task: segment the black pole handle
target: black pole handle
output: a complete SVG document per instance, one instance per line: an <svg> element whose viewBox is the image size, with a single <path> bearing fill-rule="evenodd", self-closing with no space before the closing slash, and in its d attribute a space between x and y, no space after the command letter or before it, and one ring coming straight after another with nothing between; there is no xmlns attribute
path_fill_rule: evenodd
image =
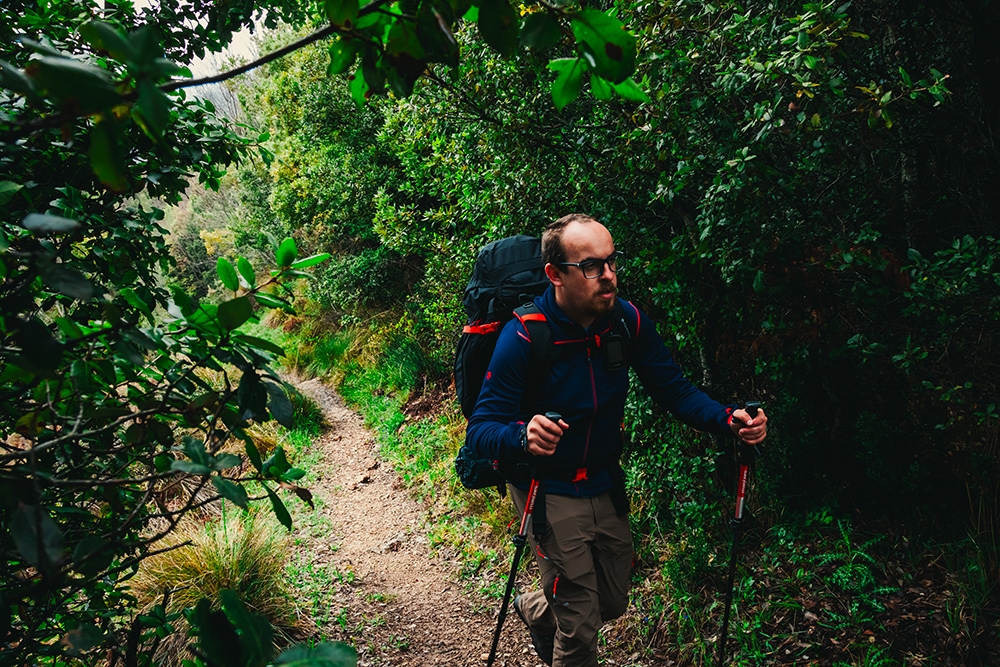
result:
<svg viewBox="0 0 1000 667"><path fill-rule="evenodd" d="M558 421L562 420L562 415L557 412L548 412L544 413L545 417L554 422L558 422Z"/></svg>
<svg viewBox="0 0 1000 667"><path fill-rule="evenodd" d="M758 413L761 408L761 403L758 401L746 401L743 408L752 418L756 418ZM752 449L756 458L762 458L764 455L761 449L756 445L750 446L740 440L739 444ZM738 452L742 448L737 448Z"/></svg>

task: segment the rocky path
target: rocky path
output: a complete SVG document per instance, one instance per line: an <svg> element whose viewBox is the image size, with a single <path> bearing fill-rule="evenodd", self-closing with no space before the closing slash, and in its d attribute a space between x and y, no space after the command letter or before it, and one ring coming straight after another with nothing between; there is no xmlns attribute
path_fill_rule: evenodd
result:
<svg viewBox="0 0 1000 667"><path fill-rule="evenodd" d="M298 383L298 389L318 403L329 425L313 446L320 452L319 479L311 487L324 520L320 524L331 526L330 533L302 538L311 567L352 574L335 594L336 620L321 623L324 636L353 643L359 649L359 665L411 667L430 665L483 666L495 626L498 603L483 613L475 610L484 603L464 595L458 582L456 563L431 556L421 521L422 507L408 495L390 465L380 461L373 435L364 427L362 418L344 405L340 396L316 379ZM542 664L531 649L527 631L511 611L505 624L496 665L507 667L534 667Z"/></svg>

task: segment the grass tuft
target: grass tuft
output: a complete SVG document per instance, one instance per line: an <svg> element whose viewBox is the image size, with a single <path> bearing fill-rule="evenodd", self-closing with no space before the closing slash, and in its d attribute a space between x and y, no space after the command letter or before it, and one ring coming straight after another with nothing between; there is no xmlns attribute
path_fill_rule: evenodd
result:
<svg viewBox="0 0 1000 667"><path fill-rule="evenodd" d="M217 608L220 592L227 589L235 590L250 611L265 615L271 623L279 640L288 641L297 623L297 608L286 581L286 563L288 559L288 539L271 515L232 511L229 505L219 519L200 523L194 520L183 523L157 546L161 548L178 547L144 560L130 584L144 614L167 598L166 611L170 615L193 607L203 598L208 598ZM167 665L179 665L186 642L183 630L179 628L173 639L162 644L157 658Z"/></svg>

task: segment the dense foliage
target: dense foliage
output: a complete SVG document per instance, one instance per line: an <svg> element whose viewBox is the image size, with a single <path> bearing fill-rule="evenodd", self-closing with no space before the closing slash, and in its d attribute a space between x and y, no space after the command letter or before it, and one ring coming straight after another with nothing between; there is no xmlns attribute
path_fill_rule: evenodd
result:
<svg viewBox="0 0 1000 667"><path fill-rule="evenodd" d="M986 461L995 424L992 331L998 287L993 273L996 155L979 137L988 136L995 121L987 102L991 86L979 45L992 10L930 3L913 7L884 3L677 3L620 4L616 14L636 32L640 54L636 71L650 100L605 99L601 83L592 81L593 96L566 101L544 94L561 90L558 61L577 54L578 45L557 39L506 60L483 48L475 31L456 33L466 59L449 74L434 68L408 99L351 110L338 83L318 76L319 49L254 80L243 100L259 123L271 118L277 157L269 178L249 185L246 195L269 187L269 199L256 198L272 225L341 255L321 293L331 300L373 274L408 291L410 325L431 359L445 369L461 318L457 300L476 250L484 241L517 231L535 232L566 210L585 210L605 219L631 259L623 280L627 295L656 316L693 378L723 401L758 395L778 419L766 476L774 500L807 509L828 504L893 512L915 508L942 518L967 507L969 475L981 478L971 496L976 507L989 505L996 469ZM372 286L361 310L399 306ZM294 211L283 192L295 189Z"/></svg>
<svg viewBox="0 0 1000 667"><path fill-rule="evenodd" d="M909 531L974 539L980 560L967 563L972 579L997 570L997 498L995 350L992 343L999 284L991 268L996 251L997 159L988 141L997 123L986 26L995 25L995 10L968 3L672 3L616 3L617 15L638 37L637 75L648 100L605 99L599 81L589 96L562 100L558 60L573 58L577 47L566 39L504 59L484 47L473 30L455 34L466 58L450 73L435 69L406 99L365 105L380 132L346 137L340 124L335 148L310 148L358 156L382 155L369 243L401 260L382 269L379 276L408 294L405 310L387 296L368 299L346 313L357 320L385 310L399 318L388 334L422 346L428 373L445 379L462 318L459 299L477 248L490 239L516 232L538 233L547 222L569 211L584 210L606 221L631 260L622 276L624 294L652 313L693 379L721 401L762 398L774 424L769 450L759 467L757 500L767 516L810 522L844 515L872 522L903 520ZM719 535L730 470L722 448L663 417L640 393L629 403L630 471L642 526L665 526L684 547L670 563L671 571L690 582L706 575L717 549L704 538ZM285 117L295 106L270 93L291 64L248 85L259 93L243 100L258 118ZM354 268L378 266L346 248L332 282L316 283L316 295L325 299L366 277ZM320 210L336 211L351 192L372 193L365 170L324 182ZM346 95L336 81L318 79L305 97L322 109L342 109ZM303 240L318 228L255 199ZM276 163L297 164L297 154L277 149ZM315 249L339 247L329 235ZM283 181L272 166L272 188ZM278 123L274 146L285 141ZM306 64L322 55L299 54Z"/></svg>
<svg viewBox="0 0 1000 667"><path fill-rule="evenodd" d="M251 420L292 418L291 405L270 365L282 350L239 329L263 308L291 309L290 283L315 265L314 299L343 322L365 322L395 351L422 349L426 373L444 378L461 321L459 298L477 247L503 234L533 232L568 211L586 211L606 221L629 258L623 293L652 314L693 379L722 401L763 398L774 425L760 496L775 514L923 518L981 539L982 553L997 572L996 352L992 345L1000 286L995 274L998 159L990 138L1000 129L991 35L1000 17L994 2L923 2L609 2L590 5L453 0L191 3L14 2L0 6L0 514L5 573L0 589L0 658L15 664L37 657L108 655L129 665L149 659L168 618L131 615L126 579L187 511L220 496L244 506L257 494L287 523L279 486L309 498L281 451L264 461L244 432ZM697 578L709 567L711 549L700 537L719 517L714 444L667 420L636 393L628 417L630 476L642 499L639 521L671 527L690 549L671 562L678 576ZM187 95L183 62L222 47L243 27L325 24L235 86L248 116L239 124L219 119L211 102ZM177 204L193 179L216 191L237 164L241 215L228 226L232 247L213 259L196 242L208 228L178 230L172 255L156 202ZM215 612L205 603L190 613L208 661L219 660L217 633L243 638L233 664L265 664L261 625L228 593ZM194 482L179 497L164 495L162 482L185 476ZM270 48L294 36L282 27L263 41Z"/></svg>

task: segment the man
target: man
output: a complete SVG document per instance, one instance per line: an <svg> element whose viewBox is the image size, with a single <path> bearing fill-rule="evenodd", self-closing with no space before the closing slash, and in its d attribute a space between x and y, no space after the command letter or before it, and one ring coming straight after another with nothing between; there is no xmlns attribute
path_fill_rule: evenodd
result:
<svg viewBox="0 0 1000 667"><path fill-rule="evenodd" d="M587 215L572 214L549 225L542 236L542 256L551 286L534 302L549 323L554 352L544 387L529 387L530 333L523 323L514 318L501 333L475 409L468 423L467 442L484 458L515 460L525 451L542 481L547 529L539 545L533 537L543 588L514 599L515 610L528 627L538 656L553 667L596 667L598 632L603 624L625 612L633 550L619 458L622 446L621 425L629 383L628 365L634 368L644 386L657 401L689 425L718 434L734 434L750 445L765 439L767 417L762 410L753 419L746 411L723 406L686 381L648 318L632 305L617 298L617 269L621 258L606 227ZM627 364L622 363L609 344L621 328L610 323L623 315L628 329ZM511 484L510 490L518 511L523 512L527 490ZM547 411L562 415L556 422L544 416Z"/></svg>

